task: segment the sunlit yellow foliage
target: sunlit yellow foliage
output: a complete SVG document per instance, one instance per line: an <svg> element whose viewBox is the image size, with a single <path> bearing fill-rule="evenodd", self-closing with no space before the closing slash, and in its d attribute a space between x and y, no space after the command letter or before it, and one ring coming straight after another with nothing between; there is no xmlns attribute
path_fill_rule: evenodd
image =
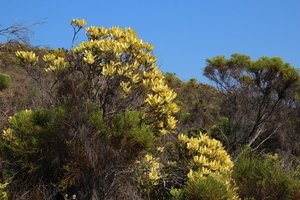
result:
<svg viewBox="0 0 300 200"><path fill-rule="evenodd" d="M66 67L67 69L67 63L63 57L59 57L53 54L47 54L43 56L43 60L47 63L45 70L46 72L55 71L53 72L58 71L65 69Z"/></svg>
<svg viewBox="0 0 300 200"><path fill-rule="evenodd" d="M112 100L125 107L131 99L138 104L132 106L145 111L145 120L151 127L154 133L158 138L172 132L176 129L177 121L173 115L180 110L174 101L177 95L173 90L168 87L163 74L155 63L157 60L152 53L154 47L150 44L141 40L132 28L126 28L114 27L108 28L91 26L86 28L86 33L88 40L80 43L72 49L61 54L53 53L49 53L43 56L43 62L45 70L55 76L62 77L62 75L69 76L68 72L75 72L69 77L78 77L79 81L84 81L84 84L77 84L88 89L89 87L100 92L93 96L99 98L94 101L100 101L112 87L116 96L117 97ZM140 161L141 177L143 177L142 183L145 179L147 185L157 185L161 177L161 169L162 165L158 158L154 158L151 154L148 154ZM86 23L84 20L74 19L71 23L74 29L75 36L80 29L84 27ZM164 154L164 147L158 147L157 153ZM20 58L35 57L22 54ZM9 137L9 132L5 134Z"/></svg>
<svg viewBox="0 0 300 200"><path fill-rule="evenodd" d="M88 67L100 77L108 79L120 80L119 85L123 92L127 96L138 87L143 87L145 91L144 94L144 105L151 108L151 112L155 112L156 119L155 126L162 135L168 133L176 128L177 121L172 115L180 110L177 105L173 102L176 97L176 93L168 87L165 82L163 73L158 68L155 64L156 60L155 56L151 52L154 47L148 43L141 40L132 28L126 28L114 27L108 28L91 26L86 28L86 34L89 40L82 42L71 50L68 56L72 55L74 60L80 60L84 65L79 67ZM74 67L75 69L77 64L71 61L62 55L55 55L55 53L45 54L43 58L46 64L45 69L46 72L55 72ZM33 64L37 62L37 58L33 52L17 52L18 57L24 62ZM73 19L70 24L80 30L86 25L86 20Z"/></svg>
<svg viewBox="0 0 300 200"><path fill-rule="evenodd" d="M11 128L7 128L9 129L3 130L2 137L3 137L8 140L10 141L14 139L13 130Z"/></svg>
<svg viewBox="0 0 300 200"><path fill-rule="evenodd" d="M33 65L37 63L38 62L38 58L35 53L34 53L30 51L18 51L17 50L16 55L20 60L21 62L31 64Z"/></svg>
<svg viewBox="0 0 300 200"><path fill-rule="evenodd" d="M164 151L164 147L157 147L156 151L157 149L157 152L162 153Z"/></svg>
<svg viewBox="0 0 300 200"><path fill-rule="evenodd" d="M142 160L138 162L139 167L141 167L144 172L144 174L143 174L146 179L145 181L149 180L151 184L151 185L155 185L159 182L157 182L160 178L160 171L161 165L158 159L158 158L153 157L152 154L146 154ZM146 183L141 183L144 184ZM163 150L162 148L161 150Z"/></svg>
<svg viewBox="0 0 300 200"><path fill-rule="evenodd" d="M83 57L83 61L95 67L102 72L98 75L113 79L120 77L125 77L129 80L120 82L120 86L125 93L128 94L141 84L146 90L145 98L144 100L145 104L153 108L154 110L160 118L157 118L157 125L159 132L163 135L176 128L176 123L177 121L172 115L179 110L177 105L173 101L176 97L176 93L169 88L166 84L162 73L155 64L156 59L151 52L153 50L153 46L141 40L132 29L128 28L123 29L119 27L112 27L109 29L102 27L91 26L91 27L86 28L86 34L89 40L82 42L72 50Z"/></svg>
<svg viewBox="0 0 300 200"><path fill-rule="evenodd" d="M201 134L197 137L193 137L189 138L182 134L178 134L178 138L181 143L186 145L187 150L192 157L191 168L201 173L200 175L204 176L211 172L217 173L230 174L233 167L233 163L230 158L230 157L223 147L221 143L217 140L211 138L205 134ZM191 170L188 177L192 177L192 172Z"/></svg>
<svg viewBox="0 0 300 200"><path fill-rule="evenodd" d="M91 64L93 64L95 61L95 57L92 53L91 51L85 51L84 58L83 59L86 63Z"/></svg>
<svg viewBox="0 0 300 200"><path fill-rule="evenodd" d="M86 21L84 19L78 20L80 19L73 19L70 24L74 26L76 26L80 28L81 28L86 25Z"/></svg>
<svg viewBox="0 0 300 200"><path fill-rule="evenodd" d="M192 188L197 187L201 181L205 181L214 176L219 175L225 186L225 190L231 195L230 199L235 200L239 199L239 198L235 191L236 189L232 182L231 175L233 167L233 163L231 160L229 155L219 141L211 138L205 134L200 133L197 137L189 137L183 134L178 134L178 139L183 149L191 159L188 166L188 171L187 176L188 188ZM182 193L183 190L179 189L172 191L175 196ZM186 190L188 193L188 195L193 195L197 194L197 191Z"/></svg>
<svg viewBox="0 0 300 200"><path fill-rule="evenodd" d="M187 143L189 139L188 136L185 135L181 133L182 134L178 134L178 138L180 142L185 144L186 143Z"/></svg>
<svg viewBox="0 0 300 200"><path fill-rule="evenodd" d="M138 96L139 109L144 109L145 115L150 124L157 136L165 135L175 130L177 121L173 115L180 110L174 100L177 94L167 86L163 74L155 63L157 60L151 51L155 48L150 44L141 40L137 35L134 30L127 28L114 27L108 28L91 26L86 28L86 33L88 40L80 43L69 51L58 54L54 51L43 56L44 66L45 71L49 72L53 75L63 75L64 71L68 77L68 72L77 71L82 73L74 73L83 77L91 73L93 80L85 80L87 85L88 83L93 88L95 84L100 84L99 91L107 91L111 85L120 87L115 92L121 96L120 100L129 101L124 98L135 95L134 91L139 91ZM145 157L141 162L143 164L141 168L145 171L142 176L147 178L153 185L157 184L160 177L160 171L161 165L158 159L147 153ZM37 58L33 52L17 52L18 57L26 63L33 64L37 62ZM74 27L74 34L86 25L85 20L73 19L70 24ZM12 137L9 129L3 134L8 138ZM164 147L158 147L157 152L162 154L164 151ZM148 115L151 120L148 120Z"/></svg>
<svg viewBox="0 0 300 200"><path fill-rule="evenodd" d="M6 191L7 185L8 187L8 182L4 183L5 184L1 183L0 184L0 199L3 200L8 200L8 195Z"/></svg>

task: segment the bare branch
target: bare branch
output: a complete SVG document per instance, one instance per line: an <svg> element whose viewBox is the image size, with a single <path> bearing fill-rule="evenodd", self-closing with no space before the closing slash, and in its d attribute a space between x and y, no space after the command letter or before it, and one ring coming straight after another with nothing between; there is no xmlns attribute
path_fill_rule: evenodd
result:
<svg viewBox="0 0 300 200"><path fill-rule="evenodd" d="M32 27L36 26L37 25L41 25L45 23L45 21L44 20L40 20L28 25L27 25L24 23L16 23L8 27L2 28L0 26L0 38L3 37L7 39L5 40L13 40L13 39L21 41L25 43L28 43L29 40L31 35L33 34Z"/></svg>

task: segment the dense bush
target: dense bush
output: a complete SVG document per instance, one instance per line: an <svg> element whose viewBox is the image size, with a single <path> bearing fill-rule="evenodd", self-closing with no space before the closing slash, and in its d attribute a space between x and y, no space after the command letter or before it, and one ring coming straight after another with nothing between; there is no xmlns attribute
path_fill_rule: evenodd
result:
<svg viewBox="0 0 300 200"><path fill-rule="evenodd" d="M198 177L197 179L188 182L186 188L182 191L174 189L172 191L171 189L172 199L177 200L204 200L202 199L209 200L230 200L237 199L237 197L235 192L232 188L228 189L227 177L224 177L224 176L220 174L216 174L212 173L213 174L210 174L206 177Z"/></svg>
<svg viewBox="0 0 300 200"><path fill-rule="evenodd" d="M63 166L63 161L66 157L65 130L62 125L65 117L64 109L58 108L47 110L42 109L33 111L29 110L22 111L11 117L8 121L8 128L2 132L0 145L1 149L1 157L6 160L8 164L4 168L2 173L6 179L10 182L9 187L10 191L25 189L33 187L38 183L44 184L57 183L62 176Z"/></svg>
<svg viewBox="0 0 300 200"><path fill-rule="evenodd" d="M297 138L299 105L299 87L297 93L294 83L299 79L296 70L278 58L262 58L249 67L250 58L244 55L234 54L230 60L220 57L208 60L206 75L218 83L219 88L199 83L194 79L184 82L171 73L163 74L155 63L156 59L152 53L153 46L139 39L135 32L130 28L122 29L118 27L107 28L91 26L86 29L87 40L69 50L34 48L18 43L6 44L0 47L0 68L12 76L14 81L9 90L2 90L0 98L0 129L4 128L0 137L0 199L171 199L181 200L188 199L234 200L239 198L238 193L242 199L300 199L300 172L271 154L258 155L254 150L247 150L239 155L232 175L233 165L230 154L235 155L241 144L248 143L258 149L274 150L279 147L274 141L298 144L293 138ZM74 39L87 22L75 19L71 21L74 31ZM0 73L0 90L8 87L10 78ZM294 137L285 138L286 134L280 134L283 129L287 134L292 128ZM261 105L258 113L252 112L257 105ZM294 120L287 122L279 121L288 117Z"/></svg>
<svg viewBox="0 0 300 200"><path fill-rule="evenodd" d="M10 76L5 74L0 73L0 90L2 90L8 88L10 86L11 80Z"/></svg>
<svg viewBox="0 0 300 200"><path fill-rule="evenodd" d="M238 198L234 184L231 178L231 172L233 164L229 156L220 142L211 138L204 134L198 134L198 136L189 137L182 134L178 136L178 138L181 144L181 153L188 161L186 166L189 171L186 176L187 176L186 183L182 188L178 187L171 188L171 198L181 200L187 199L194 200L201 199L222 200L229 199L233 200Z"/></svg>
<svg viewBox="0 0 300 200"><path fill-rule="evenodd" d="M234 167L233 174L234 180L236 181L238 188L238 192L241 198L246 199L246 198L251 199L251 198L258 199L275 199L279 200L288 199L298 199L300 190L299 185L300 181L297 177L293 177L290 172L283 169L282 164L280 160L277 155L268 154L264 155L258 155L252 152L247 148L239 155Z"/></svg>
<svg viewBox="0 0 300 200"><path fill-rule="evenodd" d="M12 165L4 165L2 172L3 180L8 180L7 193L10 198L18 198L22 196L28 199L34 198L53 199L55 195L75 195L80 199L101 199L108 198L131 199L135 196L143 196L143 191L139 191L134 184L135 169L131 168L147 151L156 153L156 148L166 143L166 134L174 132L177 120L172 116L178 111L178 107L173 101L176 95L165 83L163 75L155 64L156 59L151 52L153 47L149 44L140 40L131 28L123 29L116 27L108 29L101 27L87 27L86 32L88 39L69 51L63 49L53 50L47 52L17 51L16 54L19 59L19 64L32 78L42 94L48 97L50 105L44 105L47 109L22 111L15 114L8 122L7 129L2 133L1 148L1 158ZM74 39L77 34L87 23L83 20L74 19L71 23L74 29ZM146 179L160 178L149 164L153 173L142 177ZM155 167L160 166L158 158ZM44 80L49 80L46 85ZM48 109L53 106L57 108ZM140 169L146 171L149 169Z"/></svg>

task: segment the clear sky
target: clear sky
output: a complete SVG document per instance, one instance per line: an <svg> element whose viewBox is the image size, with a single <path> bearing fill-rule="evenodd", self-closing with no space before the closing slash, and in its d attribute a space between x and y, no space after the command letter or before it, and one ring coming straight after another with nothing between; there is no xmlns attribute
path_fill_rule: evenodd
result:
<svg viewBox="0 0 300 200"><path fill-rule="evenodd" d="M73 30L69 25L71 18L86 18L88 25L131 27L135 29L139 37L155 46L154 54L158 57L158 64L164 72L174 72L184 80L196 78L200 81L207 81L202 75L205 64L205 59L220 55L230 56L234 52L248 54L254 59L263 56L280 56L296 67L300 67L300 0L112 0L83 0L1 0L0 23L2 27L21 22L31 23L43 19L46 23L33 28L34 34L31 41L33 45L47 46L55 48L60 47L70 48Z"/></svg>

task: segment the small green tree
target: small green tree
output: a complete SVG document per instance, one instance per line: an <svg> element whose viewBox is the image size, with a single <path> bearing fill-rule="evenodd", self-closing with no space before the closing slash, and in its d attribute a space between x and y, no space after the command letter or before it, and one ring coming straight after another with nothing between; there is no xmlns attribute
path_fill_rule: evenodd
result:
<svg viewBox="0 0 300 200"><path fill-rule="evenodd" d="M0 90L2 90L6 89L10 86L11 80L10 76L6 74L0 73Z"/></svg>
<svg viewBox="0 0 300 200"><path fill-rule="evenodd" d="M272 58L262 57L255 62L248 56L240 54L233 54L229 60L222 56L218 56L207 60L207 65L203 74L216 83L216 87L223 93L224 98L220 113L222 117L219 119L227 119L226 126L222 121L219 131L227 147L232 150L236 149L238 145L248 144L255 148L259 148L271 138L283 132L284 123L282 123L282 117L286 118L290 116L282 114L288 104L288 97L299 79L299 72L289 64L284 62L281 58L277 57ZM227 128L222 130L221 126Z"/></svg>

